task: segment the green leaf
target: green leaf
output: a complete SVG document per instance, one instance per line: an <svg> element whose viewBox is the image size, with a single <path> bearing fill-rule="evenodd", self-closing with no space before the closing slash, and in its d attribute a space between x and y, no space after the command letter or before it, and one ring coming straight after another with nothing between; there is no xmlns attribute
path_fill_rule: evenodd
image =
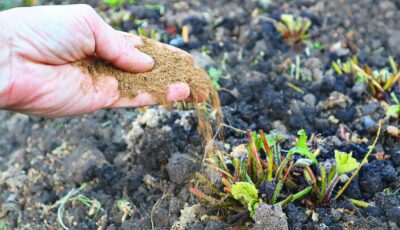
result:
<svg viewBox="0 0 400 230"><path fill-rule="evenodd" d="M236 182L236 183L232 185L231 192L231 193L234 198L234 199L238 200L244 204L248 205L250 203L256 201L258 201L258 191L254 185L250 183L246 182Z"/></svg>
<svg viewBox="0 0 400 230"><path fill-rule="evenodd" d="M250 212L250 216L253 216L255 212L255 208L259 205L258 204L262 203L262 200L258 198L258 191L254 185L254 184L246 182L237 182L232 186L231 191L231 193L234 198L234 199L239 200L242 204L247 205L248 209Z"/></svg>
<svg viewBox="0 0 400 230"><path fill-rule="evenodd" d="M307 137L306 132L302 129L303 130L299 130L297 134L298 134L299 138L296 146L300 148L303 148L308 149L306 142L307 142Z"/></svg>
<svg viewBox="0 0 400 230"><path fill-rule="evenodd" d="M7 229L7 225L5 220L4 219L0 219L0 230L6 230Z"/></svg>
<svg viewBox="0 0 400 230"><path fill-rule="evenodd" d="M281 17L281 21L285 23L288 27L290 29L294 29L295 24L294 20L293 15L287 14L282 14Z"/></svg>
<svg viewBox="0 0 400 230"><path fill-rule="evenodd" d="M221 71L214 67L212 67L208 70L208 74L213 78L216 78L217 79L221 77L222 77L222 75Z"/></svg>
<svg viewBox="0 0 400 230"><path fill-rule="evenodd" d="M118 209L121 209L125 206L129 206L130 204L130 202L126 200L124 200L120 199L122 200L117 200L117 205Z"/></svg>
<svg viewBox="0 0 400 230"><path fill-rule="evenodd" d="M119 6L123 4L124 4L125 0L103 0L103 2L109 5L114 7L115 6Z"/></svg>
<svg viewBox="0 0 400 230"><path fill-rule="evenodd" d="M299 136L298 141L295 147L294 147L289 150L289 154L299 154L310 159L315 163L317 164L318 162L316 158L309 149L306 143L307 143L307 136L305 131L303 130L299 130L298 133Z"/></svg>
<svg viewBox="0 0 400 230"><path fill-rule="evenodd" d="M277 141L275 137L273 136L275 135L269 134L267 136L266 134L266 139L269 146L272 147L276 145Z"/></svg>
<svg viewBox="0 0 400 230"><path fill-rule="evenodd" d="M166 10L164 5L160 4L148 4L144 5L144 8L152 10L159 10L159 11L161 15L165 14L165 12Z"/></svg>
<svg viewBox="0 0 400 230"><path fill-rule="evenodd" d="M356 161L356 159L352 157L352 156L351 152L350 154L336 150L335 149L335 154L336 168L339 175L344 175L342 174L348 173L354 170L359 167L360 163Z"/></svg>
<svg viewBox="0 0 400 230"><path fill-rule="evenodd" d="M248 205L248 209L250 212L250 214L251 218L255 213L255 209L259 206L258 205L262 203L262 200L260 199L258 200L254 200L249 203L248 203L247 207Z"/></svg>
<svg viewBox="0 0 400 230"><path fill-rule="evenodd" d="M396 105L392 105L387 109L386 113L386 117L389 117L398 118L400 114L400 104Z"/></svg>

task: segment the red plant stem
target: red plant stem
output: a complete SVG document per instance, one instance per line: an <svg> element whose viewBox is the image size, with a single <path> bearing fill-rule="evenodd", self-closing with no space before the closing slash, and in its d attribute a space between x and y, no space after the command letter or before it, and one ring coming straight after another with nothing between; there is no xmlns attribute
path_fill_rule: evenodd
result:
<svg viewBox="0 0 400 230"><path fill-rule="evenodd" d="M266 139L266 137L263 131L261 129L260 131L261 139L262 139L264 146L265 147L268 154L268 165L267 176L267 180L271 182L272 180L272 172L274 163L273 156L273 152L270 148Z"/></svg>
<svg viewBox="0 0 400 230"><path fill-rule="evenodd" d="M251 151L251 152L253 156L256 161L255 164L256 170L258 175L262 174L262 170L259 166L260 162L259 163L259 158L256 146L255 145L253 138L251 134L251 130L247 130L247 136L249 143ZM250 157L249 157L248 161L249 159L250 164L251 162ZM249 167L249 162L248 164ZM251 167L250 168L251 170Z"/></svg>
<svg viewBox="0 0 400 230"><path fill-rule="evenodd" d="M263 130L258 131L260 132L261 139L268 154L270 152L271 150L266 139L265 132L264 134Z"/></svg>
<svg viewBox="0 0 400 230"><path fill-rule="evenodd" d="M259 159L257 149L254 142L253 138L251 134L251 131L249 130L247 130L247 135L250 146L251 151L253 154L254 158L258 161Z"/></svg>
<svg viewBox="0 0 400 230"><path fill-rule="evenodd" d="M304 169L306 169L311 178L312 184L313 187L318 198L319 194L320 196L320 192L319 190L316 182L316 178L313 172L309 166L308 166Z"/></svg>
<svg viewBox="0 0 400 230"><path fill-rule="evenodd" d="M218 200L212 197L205 194L199 190L194 188L189 188L190 192L200 198L207 201L207 202L212 203L218 203Z"/></svg>
<svg viewBox="0 0 400 230"><path fill-rule="evenodd" d="M292 160L292 155L288 154L286 157L281 163L276 172L275 179L275 183L279 183L278 182L287 163Z"/></svg>
<svg viewBox="0 0 400 230"><path fill-rule="evenodd" d="M251 165L252 159L252 155L249 155L248 159L247 160L247 172L250 177L252 176L252 170Z"/></svg>
<svg viewBox="0 0 400 230"><path fill-rule="evenodd" d="M268 168L268 166L266 162L264 160L260 159L259 160L263 168Z"/></svg>
<svg viewBox="0 0 400 230"><path fill-rule="evenodd" d="M337 173L332 180L332 181L329 185L326 191L325 196L323 201L326 202L328 202L329 201L334 188L338 182L340 177Z"/></svg>
<svg viewBox="0 0 400 230"><path fill-rule="evenodd" d="M288 168L283 178L283 183L285 183L290 173L293 168L293 163L292 161Z"/></svg>

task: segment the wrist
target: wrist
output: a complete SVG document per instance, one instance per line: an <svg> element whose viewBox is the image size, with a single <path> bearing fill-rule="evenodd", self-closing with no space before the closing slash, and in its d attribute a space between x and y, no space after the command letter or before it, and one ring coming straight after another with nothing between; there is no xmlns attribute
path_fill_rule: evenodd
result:
<svg viewBox="0 0 400 230"><path fill-rule="evenodd" d="M5 109L8 105L8 98L10 94L11 88L11 56L12 36L11 31L8 24L6 19L7 17L7 11L3 12L0 12L0 25L2 25L2 29L0 31L0 109Z"/></svg>

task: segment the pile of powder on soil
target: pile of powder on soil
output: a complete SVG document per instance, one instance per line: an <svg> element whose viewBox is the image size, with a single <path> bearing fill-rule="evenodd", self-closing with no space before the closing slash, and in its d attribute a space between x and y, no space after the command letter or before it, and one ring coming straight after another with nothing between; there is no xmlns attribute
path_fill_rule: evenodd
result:
<svg viewBox="0 0 400 230"><path fill-rule="evenodd" d="M168 86L173 83L184 82L190 87L191 92L190 96L192 99L198 114L198 132L204 136L206 140L210 140L212 136L212 132L211 125L207 122L203 111L198 104L198 98L209 92L208 100L217 112L217 124L221 123L222 115L218 95L216 91L212 88L211 81L207 74L202 70L195 67L184 57L178 52L171 51L150 39L142 38L143 44L137 47L141 51L147 54L153 58L155 63L153 70L149 72L132 74L118 69L108 63L100 61L92 64L80 64L84 72L88 73L94 78L110 76L114 76L118 80L120 93L124 97L134 97L143 92L146 92L153 96L158 103L167 107L173 106L167 99Z"/></svg>

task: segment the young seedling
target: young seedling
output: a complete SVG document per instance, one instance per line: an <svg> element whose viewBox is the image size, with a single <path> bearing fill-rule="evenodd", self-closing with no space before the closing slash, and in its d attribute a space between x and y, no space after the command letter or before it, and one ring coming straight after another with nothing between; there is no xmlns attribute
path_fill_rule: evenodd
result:
<svg viewBox="0 0 400 230"><path fill-rule="evenodd" d="M400 102L398 98L397 97L393 91L391 94L392 101L395 103L391 105L386 109L386 118L393 118L398 119L400 115Z"/></svg>
<svg viewBox="0 0 400 230"><path fill-rule="evenodd" d="M118 200L117 202L117 206L119 210L123 213L121 220L122 223L125 222L125 221L127 217L132 215L133 213L133 211L130 202L126 200Z"/></svg>
<svg viewBox="0 0 400 230"><path fill-rule="evenodd" d="M334 199L338 199L345 190L350 184L353 179L355 178L362 166L366 164L368 161L368 159L372 152L375 148L377 142L379 138L382 126L382 121L380 121L378 127L378 129L376 137L372 145L367 153L364 157L360 165L353 173L349 179L337 194Z"/></svg>
<svg viewBox="0 0 400 230"><path fill-rule="evenodd" d="M355 170L360 166L360 163L355 160L352 156L351 152L350 154L342 152L335 150L335 167L331 167L329 171L329 176L326 171L327 167L326 163L322 164L321 169L321 186L320 193L318 201L326 203L326 202L330 202L333 190L339 181L342 176Z"/></svg>
<svg viewBox="0 0 400 230"><path fill-rule="evenodd" d="M45 207L46 212L47 211L55 208L58 207L57 211L57 215L58 221L63 229L68 230L69 228L64 222L63 218L66 206L69 202L77 201L89 208L88 215L91 216L95 216L99 213L98 212L103 210L101 206L101 203L96 199L91 199L81 194L80 194L83 189L87 187L87 184L82 184L78 189L74 189L69 192L63 197L58 201L56 203L49 207Z"/></svg>
<svg viewBox="0 0 400 230"><path fill-rule="evenodd" d="M312 24L310 20L305 18L299 17L295 19L293 15L287 14L283 14L281 17L281 21L276 24L276 29L280 32L283 39L286 44L290 46L293 46L305 40L310 38L308 31Z"/></svg>
<svg viewBox="0 0 400 230"><path fill-rule="evenodd" d="M299 131L299 138L296 146L290 149L284 158L282 155L279 144L283 141L284 137L272 134L266 135L262 131L258 134L249 130L246 133L248 141L247 152L242 156L223 155L220 151L216 151L210 158L206 159L206 165L221 174L223 188L213 184L210 180L200 173L195 174L197 182L209 190L210 196L196 188L190 188L191 193L215 207L235 212L240 212L241 207L246 207L253 216L255 207L262 202L285 206L294 201L302 198L308 194L314 186L315 182L314 173L311 173L313 179L311 185L301 186L296 185L292 173L296 169L312 170L308 167L318 161L308 148L306 144L307 139L304 130ZM293 187L300 189L297 193L287 195L281 193L284 186ZM295 160L294 155L299 155L305 157ZM262 157L260 152L264 152L266 156Z"/></svg>
<svg viewBox="0 0 400 230"><path fill-rule="evenodd" d="M253 216L255 212L255 208L260 204L262 203L262 201L258 196L258 191L254 184L247 182L237 182L232 186L231 191L231 193L234 198L235 199L240 201L243 205L247 206L249 211L250 211L250 216Z"/></svg>
<svg viewBox="0 0 400 230"><path fill-rule="evenodd" d="M378 99L389 98L389 94L394 91L396 85L400 88L400 71L397 63L395 63L392 57L389 57L388 60L390 68L385 68L378 70L373 70L367 65L360 66L358 63L358 60L356 56L352 58L343 63L339 60L332 63L332 67L338 75L351 74L354 78L355 83L364 83L368 85L373 96Z"/></svg>
<svg viewBox="0 0 400 230"><path fill-rule="evenodd" d="M166 9L164 5L160 4L146 4L145 3L144 8L151 10L158 10L162 16L163 15L164 15L166 11Z"/></svg>
<svg viewBox="0 0 400 230"><path fill-rule="evenodd" d="M120 6L126 3L133 5L136 4L136 0L103 0L103 2L112 7L115 7Z"/></svg>
<svg viewBox="0 0 400 230"><path fill-rule="evenodd" d="M7 224L5 219L0 219L0 230L7 230L8 228Z"/></svg>
<svg viewBox="0 0 400 230"><path fill-rule="evenodd" d="M208 74L211 79L213 88L220 91L221 87L219 83L220 79L226 79L229 77L224 76L221 70L214 67L210 67L208 70Z"/></svg>
<svg viewBox="0 0 400 230"><path fill-rule="evenodd" d="M263 131L257 132L236 130L240 133L246 133L248 144L236 150L234 154L224 154L220 151L211 152L205 161L205 165L221 175L220 184L215 184L201 173L196 173L197 188L190 188L190 192L213 207L230 212L236 213L248 210L250 216L254 215L256 207L263 203L284 207L297 200L304 198L315 205L326 204L331 200L333 191L342 176L354 172L334 198L337 199L347 187L364 164L374 148L381 130L381 124L379 125L377 137L361 164L350 154L335 150L335 163L331 164L327 162L321 163L317 162L318 149L313 152L307 147L307 136L304 130L299 130L297 144L287 151L281 150L280 145L286 137L281 135L271 134L266 135ZM355 205L366 206L366 202L351 200ZM313 164L320 165L319 171L312 167Z"/></svg>
<svg viewBox="0 0 400 230"><path fill-rule="evenodd" d="M150 29L143 27L141 27L141 26L137 28L137 35L142 36L140 37L145 37L155 40L160 40L156 38L160 37L159 36L159 35L155 29L154 28Z"/></svg>

